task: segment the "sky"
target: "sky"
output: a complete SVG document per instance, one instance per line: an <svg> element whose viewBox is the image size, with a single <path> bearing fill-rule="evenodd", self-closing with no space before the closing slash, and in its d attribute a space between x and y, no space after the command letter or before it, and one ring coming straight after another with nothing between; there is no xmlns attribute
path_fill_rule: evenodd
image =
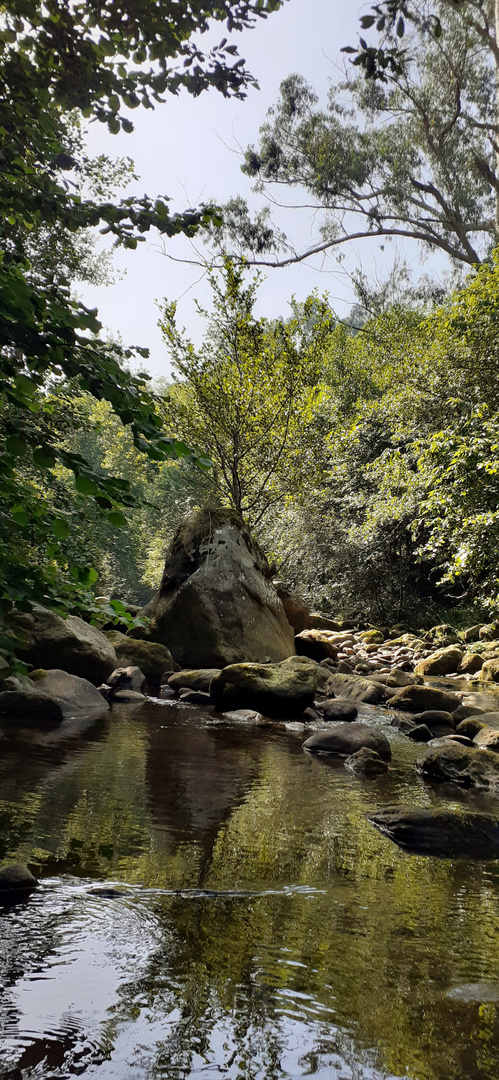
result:
<svg viewBox="0 0 499 1080"><path fill-rule="evenodd" d="M213 199L219 204L235 194L256 200L251 194L253 181L240 172L241 150L258 141L258 132L268 108L277 101L280 81L294 71L304 76L324 103L330 80L337 81L343 76L345 59L340 52L342 46L357 43L360 12L370 6L347 5L343 0L287 0L280 10L250 29L232 36L261 90L250 89L245 101L226 99L213 89L194 99L185 93L172 97L153 111L136 109L131 115L136 130L131 134L110 135L103 124L89 124L86 142L90 155L105 153L110 157L131 156L140 179L127 187L125 195L171 196L171 210L176 211ZM151 358L143 364L154 377L169 375L169 357L157 325L159 314L157 303L164 297L178 302L178 321L197 345L201 343L204 326L196 311L195 298L208 308L211 295L203 269L172 260L197 258L185 237L166 240L168 256L153 235L134 251L117 250L114 261L117 281L108 287L79 286L78 293L89 306L98 308L101 321L112 336L120 335L126 345L148 346ZM290 298L304 299L315 289L329 294L332 307L344 318L355 299L348 272L377 254L351 249L341 270L335 260L317 258L290 268L266 270L256 309L258 314L275 317L288 314ZM281 218L281 225L305 245L314 238L313 214L290 209ZM214 35L217 41L224 35L222 23Z"/></svg>

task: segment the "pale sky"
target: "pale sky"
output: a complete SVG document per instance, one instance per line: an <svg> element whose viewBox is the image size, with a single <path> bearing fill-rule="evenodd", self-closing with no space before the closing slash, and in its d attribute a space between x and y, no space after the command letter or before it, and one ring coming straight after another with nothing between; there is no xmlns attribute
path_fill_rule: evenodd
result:
<svg viewBox="0 0 499 1080"><path fill-rule="evenodd" d="M287 0L282 9L250 30L232 36L253 75L259 80L260 91L250 90L245 101L227 100L213 89L194 99L184 92L150 111L136 109L131 115L136 130L131 134L110 135L102 124L90 124L87 143L90 153L132 157L141 180L127 188L125 194L170 195L174 211L213 199L221 203L234 194L251 197L252 181L241 173L239 149L258 141L258 131L268 108L277 100L280 81L292 72L300 72L312 85L324 104L329 82L341 79L345 61L340 47L357 42L359 9L355 0L351 7L340 0ZM112 334L119 333L125 344L148 346L152 354L145 365L154 376L169 375L169 361L157 324L159 314L155 301L165 297L178 301L179 320L198 345L204 329L195 311L194 297L208 307L211 293L201 276L203 269L174 262L160 253L155 237L151 236L134 251L118 250L114 259L117 272L126 268L126 276L108 288L79 287L79 293L87 304L98 307L100 320ZM309 263L283 269L268 270L259 295L258 313L275 317L288 314L288 302L293 293L300 301L316 288L329 293L333 308L344 317L355 299L350 282L334 260L316 258ZM310 213L288 210L279 223L304 244L316 234ZM349 251L345 265L352 270L362 259L365 266L378 256L374 241L366 242L371 246ZM183 237L165 241L173 257L194 257L190 245ZM215 36L218 41L224 36L221 24ZM296 201L296 193L290 192L290 201Z"/></svg>

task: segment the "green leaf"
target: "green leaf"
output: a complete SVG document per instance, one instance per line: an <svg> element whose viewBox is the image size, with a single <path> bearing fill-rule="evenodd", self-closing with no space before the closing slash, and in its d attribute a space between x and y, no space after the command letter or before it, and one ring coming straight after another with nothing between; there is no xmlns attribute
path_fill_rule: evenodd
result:
<svg viewBox="0 0 499 1080"><path fill-rule="evenodd" d="M23 527L28 526L31 522L31 516L21 505L14 507L11 511L11 515L16 524Z"/></svg>
<svg viewBox="0 0 499 1080"><path fill-rule="evenodd" d="M6 448L9 454L14 456L25 457L27 450L27 445L24 439L16 435L12 435L6 438Z"/></svg>
<svg viewBox="0 0 499 1080"><path fill-rule="evenodd" d="M97 484L87 476L80 474L75 477L75 487L78 492L84 495L94 495L99 492L99 488Z"/></svg>
<svg viewBox="0 0 499 1080"><path fill-rule="evenodd" d="M127 522L125 516L120 512L115 510L108 513L107 516L108 520L113 526L120 527L126 526Z"/></svg>
<svg viewBox="0 0 499 1080"><path fill-rule="evenodd" d="M70 534L70 529L69 525L64 519L54 518L52 522L52 531L58 540L63 540L67 539Z"/></svg>

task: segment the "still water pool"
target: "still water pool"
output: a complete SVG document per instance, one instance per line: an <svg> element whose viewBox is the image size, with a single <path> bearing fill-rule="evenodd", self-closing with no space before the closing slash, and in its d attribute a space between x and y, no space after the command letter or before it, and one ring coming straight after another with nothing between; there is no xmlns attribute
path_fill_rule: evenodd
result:
<svg viewBox="0 0 499 1080"><path fill-rule="evenodd" d="M366 821L368 810L392 803L433 805L468 799L470 807L499 813L497 801L427 787L413 772L413 761L422 751L388 727L394 753L391 772L375 780L357 780L340 764L309 756L300 748L305 736L296 730L229 723L177 704L150 702L139 708L121 706L85 732L62 740L60 734L0 739L0 862L27 861L42 881L28 901L0 910L0 1077L4 1080L80 1077L128 1080L268 1080L312 1076L325 1080L496 1080L499 1075L499 863L417 857L399 850Z"/></svg>

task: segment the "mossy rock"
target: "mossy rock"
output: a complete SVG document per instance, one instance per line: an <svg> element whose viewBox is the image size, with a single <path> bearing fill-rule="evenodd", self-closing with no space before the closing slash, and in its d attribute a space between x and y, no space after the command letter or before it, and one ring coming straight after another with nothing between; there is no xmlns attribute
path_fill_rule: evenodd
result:
<svg viewBox="0 0 499 1080"><path fill-rule="evenodd" d="M160 685L161 677L166 670L173 668L173 659L169 650L166 646L150 641L145 641L141 639L132 638L115 630L111 630L105 633L115 650L118 663L116 666L136 666L140 668L149 684L155 686Z"/></svg>

